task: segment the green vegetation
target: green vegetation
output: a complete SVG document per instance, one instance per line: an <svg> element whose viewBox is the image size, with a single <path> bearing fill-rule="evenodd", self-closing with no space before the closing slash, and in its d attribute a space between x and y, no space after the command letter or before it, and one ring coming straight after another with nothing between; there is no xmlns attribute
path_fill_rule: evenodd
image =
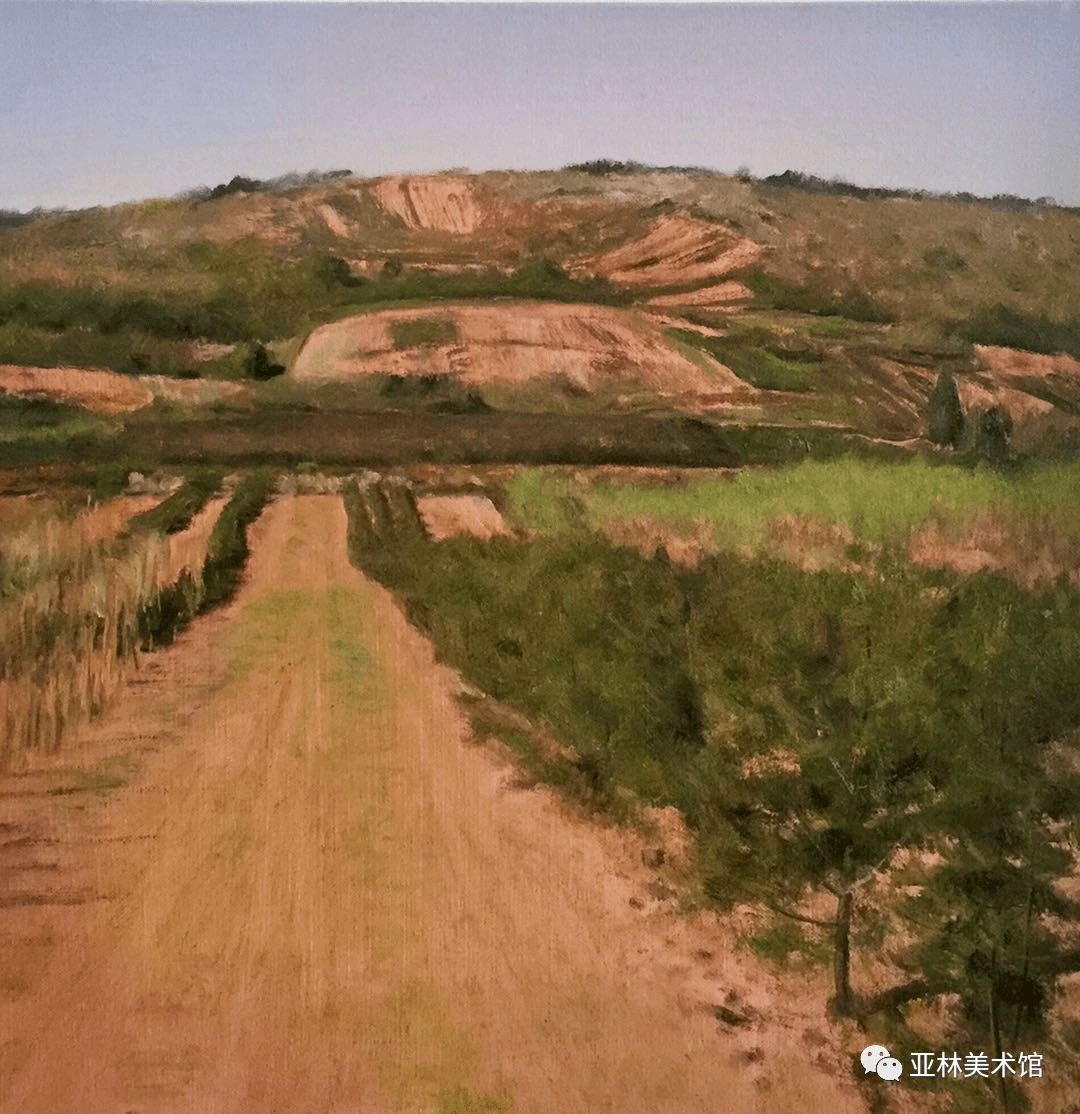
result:
<svg viewBox="0 0 1080 1114"><path fill-rule="evenodd" d="M519 471L508 485L508 513L515 523L546 531L564 523L569 498L593 527L616 519L647 518L685 530L701 520L712 525L715 545L725 549L760 545L769 524L784 514L845 527L860 541L878 543L903 540L911 529L932 520L960 528L973 522L980 510L991 509L1002 522L1022 532L1037 518L1066 537L1076 538L1078 527L1074 494L1080 475L1077 465L1030 466L1006 482L993 471L913 460L895 464L845 458L833 461L810 461L784 469L743 469L730 475L693 478L676 485L620 484L604 481L570 487L554 472L531 469Z"/></svg>
<svg viewBox="0 0 1080 1114"><path fill-rule="evenodd" d="M459 333L456 323L452 317L444 316L429 316L410 319L391 321L389 326L394 348L400 350L415 347L431 347L452 344L459 340Z"/></svg>
<svg viewBox="0 0 1080 1114"><path fill-rule="evenodd" d="M760 389L794 391L813 390L816 368L814 363L795 359L768 334L756 329L734 329L726 336L717 337L686 329L665 328L665 335L692 352L701 350L723 363L743 379Z"/></svg>
<svg viewBox="0 0 1080 1114"><path fill-rule="evenodd" d="M442 656L483 689L574 747L565 759L538 763L535 742L522 745L532 767L562 778L595 806L618 814L628 788L639 801L679 807L696 838L695 865L703 899L720 907L755 900L784 919L751 945L765 955L818 954L822 939L832 955L834 1010L867 1016L914 999L956 993L964 1003L966 1036L1009 1045L1039 1032L1055 981L1080 960L1043 914L1070 919L1078 912L1055 888L1071 870L1080 781L1063 741L1080 726L1080 696L1072 680L1080 666L1080 594L1063 581L1039 597L990 576L958 577L893 563L881 576L801 571L781 562L732 554L711 556L689 570L615 546L574 525L529 543L456 539L429 545L409 518L408 491L368 487L347 492L352 559L401 594L411 619L431 635ZM879 940L885 923L910 942L889 992L863 997L850 978L852 950ZM809 895L832 900L832 914L809 916L804 910ZM502 735L513 745L533 733L519 727ZM811 936L800 943L792 926L809 924ZM890 880L902 867L905 888Z"/></svg>
<svg viewBox="0 0 1080 1114"><path fill-rule="evenodd" d="M179 488L156 506L133 517L129 521L127 528L129 532L156 532L162 534L177 533L187 528L193 518L220 486L222 475L220 471L204 469L188 477Z"/></svg>
<svg viewBox="0 0 1080 1114"><path fill-rule="evenodd" d="M865 292L851 287L838 293L824 276L809 278L802 284L792 282L772 273L755 267L740 273L739 278L766 304L780 310L790 310L813 315L844 318L858 322L886 323L892 320L892 315Z"/></svg>
<svg viewBox="0 0 1080 1114"><path fill-rule="evenodd" d="M17 458L23 450L28 456L49 455L53 450L62 449L73 443L102 439L111 432L111 423L105 418L81 408L41 399L21 398L0 393L0 445L4 446L8 459Z"/></svg>
<svg viewBox="0 0 1080 1114"><path fill-rule="evenodd" d="M145 649L167 644L196 616L228 600L236 590L249 554L246 534L247 528L259 514L269 497L273 476L260 471L245 478L221 512L211 533L201 568L194 573L185 571L172 583L165 586L144 601L139 608L137 622L139 644Z"/></svg>
<svg viewBox="0 0 1080 1114"><path fill-rule="evenodd" d="M1069 321L1053 320L1045 316L1026 313L999 304L976 312L966 319L952 322L949 329L953 334L970 343L1010 347L1046 354L1067 353L1080 358L1080 318Z"/></svg>

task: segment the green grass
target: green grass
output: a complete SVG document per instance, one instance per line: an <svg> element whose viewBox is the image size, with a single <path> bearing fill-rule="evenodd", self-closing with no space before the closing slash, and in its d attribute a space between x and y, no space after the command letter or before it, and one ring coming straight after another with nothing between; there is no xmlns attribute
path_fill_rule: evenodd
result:
<svg viewBox="0 0 1080 1114"><path fill-rule="evenodd" d="M390 322L389 326L394 348L399 350L417 347L431 347L452 344L459 340L458 326L452 317L444 316L430 316Z"/></svg>
<svg viewBox="0 0 1080 1114"><path fill-rule="evenodd" d="M1036 518L1071 537L1080 537L1080 521L1075 494L1080 478L1080 465L1057 464L1032 467L1009 479L986 469L971 469L916 460L895 464L863 461L848 457L832 461L807 461L790 468L744 470L722 477L711 476L676 485L618 484L602 480L587 486L569 483L552 470L524 469L508 485L508 512L513 522L544 533L558 530L583 517L593 527L616 519L649 518L686 530L703 520L713 527L716 544L724 549L759 545L769 523L786 513L845 527L860 541L878 543L901 540L912 529L933 518L956 529L970 523L981 509L989 508L1004 522L1023 529Z"/></svg>
<svg viewBox="0 0 1080 1114"><path fill-rule="evenodd" d="M663 332L679 350L710 375L715 370L710 362L702 357L704 353L728 367L738 376L759 389L787 391L808 391L814 389L817 367L785 350L780 339L767 328L731 323L727 336L715 337L684 329L666 328Z"/></svg>

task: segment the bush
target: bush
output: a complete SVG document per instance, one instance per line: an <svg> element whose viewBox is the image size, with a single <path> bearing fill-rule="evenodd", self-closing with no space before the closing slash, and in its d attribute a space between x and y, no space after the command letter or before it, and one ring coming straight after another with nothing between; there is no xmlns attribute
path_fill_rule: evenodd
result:
<svg viewBox="0 0 1080 1114"><path fill-rule="evenodd" d="M284 366L273 362L265 346L260 343L254 343L248 347L243 357L243 372L245 377L260 381L265 381L283 374L286 370Z"/></svg>

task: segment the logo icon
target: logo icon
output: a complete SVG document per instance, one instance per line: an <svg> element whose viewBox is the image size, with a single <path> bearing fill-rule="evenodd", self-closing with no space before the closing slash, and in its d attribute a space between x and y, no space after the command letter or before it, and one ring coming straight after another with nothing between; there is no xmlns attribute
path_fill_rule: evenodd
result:
<svg viewBox="0 0 1080 1114"><path fill-rule="evenodd" d="M860 1058L865 1074L876 1073L880 1078L891 1081L899 1078L903 1071L902 1063L897 1059L890 1056L888 1049L880 1045L869 1045L862 1052Z"/></svg>

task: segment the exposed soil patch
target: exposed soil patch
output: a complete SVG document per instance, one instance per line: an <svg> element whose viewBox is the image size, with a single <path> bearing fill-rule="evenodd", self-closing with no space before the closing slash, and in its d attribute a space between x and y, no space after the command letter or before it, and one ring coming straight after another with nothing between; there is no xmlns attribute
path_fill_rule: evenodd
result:
<svg viewBox="0 0 1080 1114"><path fill-rule="evenodd" d="M753 388L703 353L699 364L672 348L654 323L610 307L530 302L488 304L439 306L439 319L453 320L458 338L454 343L398 347L394 332L401 324L426 317L417 309L397 309L355 316L318 328L309 336L290 373L303 380L346 378L376 374L415 375L453 375L466 384L521 383L540 378L559 378L587 392L607 383L623 381L643 382L662 394L726 393L753 395Z"/></svg>
<svg viewBox="0 0 1080 1114"><path fill-rule="evenodd" d="M159 588L172 583L185 571L193 573L200 569L206 556L208 541L219 516L228 501L227 496L209 499L183 531L168 536L168 555L165 563L158 571L157 581Z"/></svg>
<svg viewBox="0 0 1080 1114"><path fill-rule="evenodd" d="M154 397L147 386L130 377L102 369L86 369L70 367L39 368L16 365L0 365L0 390L19 396L46 398L54 401L82 406L101 413L116 414L133 411L149 404Z"/></svg>
<svg viewBox="0 0 1080 1114"><path fill-rule="evenodd" d="M251 395L251 388L248 384L230 381L209 379L182 379L166 376L148 376L138 376L139 383L146 386L154 396L168 401L191 404L199 404Z"/></svg>
<svg viewBox="0 0 1080 1114"><path fill-rule="evenodd" d="M379 180L372 187L372 191L381 206L388 212L399 217L409 229L424 229L463 234L473 233L482 222L484 213L471 183L463 179L448 177L392 177Z"/></svg>
<svg viewBox="0 0 1080 1114"><path fill-rule="evenodd" d="M962 531L947 530L936 522L928 523L912 533L908 545L908 554L912 561L930 567L948 567L964 574L986 571L999 572L1030 590L1046 589L1064 572L1073 584L1080 584L1080 561L1075 546L1069 540L1057 538L1049 526L1040 531L1034 523L1025 530L1010 528L987 511L979 514L973 524Z"/></svg>
<svg viewBox="0 0 1080 1114"><path fill-rule="evenodd" d="M216 380L190 380L157 375L130 376L103 369L64 367L37 368L18 365L0 365L0 391L23 397L45 398L55 402L77 405L98 413L111 414L128 413L149 405L156 397L183 403L204 403L250 394L250 387L246 384Z"/></svg>
<svg viewBox="0 0 1080 1114"><path fill-rule="evenodd" d="M512 534L497 508L487 496L479 494L421 496L416 500L417 508L429 537L436 541L449 537L463 535L477 537L485 540L495 536L508 536Z"/></svg>
<svg viewBox="0 0 1080 1114"><path fill-rule="evenodd" d="M118 534L130 518L151 508L160 502L160 497L152 494L121 495L108 500L80 514L77 520L77 525L85 543L90 544Z"/></svg>
<svg viewBox="0 0 1080 1114"><path fill-rule="evenodd" d="M660 307L691 307L711 309L733 309L752 297L752 292L743 284L735 280L731 280L684 293L658 296L649 300L650 305Z"/></svg>
<svg viewBox="0 0 1080 1114"><path fill-rule="evenodd" d="M752 264L761 252L760 245L724 225L702 221L684 214L660 217L647 233L597 257L577 262L575 269L605 276L612 281L623 285L660 286L704 282L721 277Z"/></svg>

